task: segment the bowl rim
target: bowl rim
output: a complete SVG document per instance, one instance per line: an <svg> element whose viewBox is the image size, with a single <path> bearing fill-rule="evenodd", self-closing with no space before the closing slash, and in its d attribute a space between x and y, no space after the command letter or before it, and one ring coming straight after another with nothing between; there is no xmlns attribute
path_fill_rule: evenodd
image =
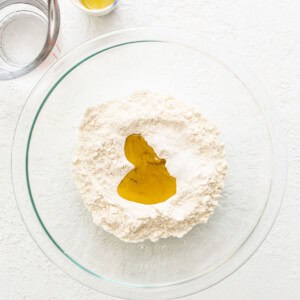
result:
<svg viewBox="0 0 300 300"><path fill-rule="evenodd" d="M287 174L286 151L284 139L278 119L275 111L265 110L265 116L267 117L268 125L273 137L272 142L275 146L274 149L275 169L279 168L275 174L276 177L273 183L278 183L277 189L275 189L276 201L276 205L273 209L272 216L264 217L265 209L258 223L265 224L263 230L255 239L250 252L249 248L242 257L225 272L220 278L215 280L204 288L187 287L185 294L173 293L179 286L183 287L188 282L173 285L152 287L130 286L130 289L135 289L135 293L139 292L138 297L152 295L159 295L163 292L166 297L172 299L196 293L209 287L223 280L244 264L255 252L259 247L266 237L277 217L283 199ZM157 27L152 28L142 27L115 31L93 39L87 42L75 49L55 63L45 74L35 87L25 103L18 121L13 141L11 163L12 179L15 197L23 220L29 232L36 243L48 258L56 264L60 268L76 280L85 285L109 295L120 297L125 295L130 299L135 299L131 292L126 291L128 287L124 286L119 290L109 291L105 288L96 286L92 283L83 282L78 276L63 267L64 263L59 263L60 259L55 255L49 254L49 250L42 246L38 240L35 233L32 232L32 228L28 223L28 218L25 214L16 191L16 182L14 174L16 174L18 167L15 163L17 154L16 152L17 140L24 113L29 102L35 95L40 85L48 79L49 75L62 63L75 55L82 49L96 42L112 38L114 45L116 37L132 33L143 36L148 34L151 36L156 36L157 30L169 37L169 42L179 37L184 41L188 43L192 40L200 39L206 43L213 45L214 49L218 48L214 42L199 36L182 31L167 28ZM251 72L244 67L239 62L233 69L229 68L231 72L238 70L239 78L247 78L245 86L250 92L254 90L254 99L265 97L265 92L259 82ZM231 63L236 61L236 56L232 57L227 52L225 61ZM146 38L140 41L147 41L152 42L161 40L151 39ZM199 277L190 280L193 282L199 283ZM249 237L250 238L257 229L258 224L253 230ZM248 237L241 247L242 248L249 241ZM68 259L76 263L72 258L68 257ZM224 65L223 60L219 61ZM112 284L108 280L107 284ZM106 51L101 45L102 50ZM266 204L268 207L269 200ZM273 120L277 122L269 122ZM68 255L62 251L64 255ZM251 88L249 90L249 83ZM69 69L65 74L70 71Z"/></svg>

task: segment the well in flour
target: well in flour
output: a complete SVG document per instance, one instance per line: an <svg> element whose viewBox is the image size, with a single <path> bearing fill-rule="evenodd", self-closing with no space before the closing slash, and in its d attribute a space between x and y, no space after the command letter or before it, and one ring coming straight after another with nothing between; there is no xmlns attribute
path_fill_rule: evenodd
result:
<svg viewBox="0 0 300 300"><path fill-rule="evenodd" d="M176 194L176 178L170 175L165 165L167 161L158 157L153 149L140 134L131 134L126 139L124 148L126 157L129 162L135 166L128 174L127 173L120 183L117 190L119 195L125 199L139 203L146 204L156 204L165 201Z"/></svg>

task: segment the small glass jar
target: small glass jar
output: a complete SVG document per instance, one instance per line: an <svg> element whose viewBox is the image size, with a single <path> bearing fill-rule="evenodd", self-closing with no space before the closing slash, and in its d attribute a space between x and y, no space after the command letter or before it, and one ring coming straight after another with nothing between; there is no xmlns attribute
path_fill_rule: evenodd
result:
<svg viewBox="0 0 300 300"><path fill-rule="evenodd" d="M50 56L52 60L56 58L61 49L57 42L60 25L60 17L59 8L57 0L5 0L0 2L0 80L6 80L16 78L26 74L36 68Z"/></svg>

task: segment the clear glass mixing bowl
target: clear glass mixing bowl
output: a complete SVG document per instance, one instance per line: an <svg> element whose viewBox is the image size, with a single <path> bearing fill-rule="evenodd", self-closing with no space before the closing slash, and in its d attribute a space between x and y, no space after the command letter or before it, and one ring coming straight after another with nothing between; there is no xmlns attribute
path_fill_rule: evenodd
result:
<svg viewBox="0 0 300 300"><path fill-rule="evenodd" d="M88 42L58 61L46 74L33 91L24 108L16 130L12 154L12 171L15 194L21 213L30 233L45 254L59 267L78 281L103 293L128 299L167 299L180 297L200 291L222 280L243 264L254 252L265 238L277 215L282 201L286 176L286 161L285 146L278 122L273 110L269 108L263 113L265 95L259 84L240 62L210 41L194 35L169 29L138 28L111 33ZM78 128L86 108L117 97L127 95L141 89L172 95L185 102L199 107L205 116L219 126L225 146L229 170L222 199L214 214L206 224L198 225L181 239L173 238L164 239L155 243L147 242L132 244L123 242L94 225L91 216L84 206L72 180L72 156L78 140Z"/></svg>

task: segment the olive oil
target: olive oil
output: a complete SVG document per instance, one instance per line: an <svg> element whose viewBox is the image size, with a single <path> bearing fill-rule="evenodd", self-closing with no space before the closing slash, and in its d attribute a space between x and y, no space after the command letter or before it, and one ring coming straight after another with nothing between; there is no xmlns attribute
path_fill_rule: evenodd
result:
<svg viewBox="0 0 300 300"><path fill-rule="evenodd" d="M105 8L109 6L115 2L115 0L81 0L82 3L86 8L91 9L101 9Z"/></svg>
<svg viewBox="0 0 300 300"><path fill-rule="evenodd" d="M126 138L124 150L127 160L134 165L134 169L129 172L120 183L117 189L119 195L123 198L132 201L144 204L156 204L165 201L176 194L176 179L170 175L165 165L167 161L158 157L152 147L150 147L144 138L139 134L132 134Z"/></svg>

